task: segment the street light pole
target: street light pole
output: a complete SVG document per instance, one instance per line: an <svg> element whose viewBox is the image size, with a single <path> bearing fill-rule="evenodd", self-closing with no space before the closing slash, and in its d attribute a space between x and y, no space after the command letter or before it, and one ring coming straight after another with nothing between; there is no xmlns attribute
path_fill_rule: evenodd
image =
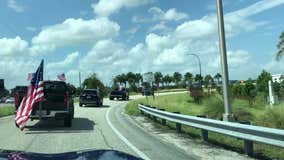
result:
<svg viewBox="0 0 284 160"><path fill-rule="evenodd" d="M198 59L199 67L199 74L201 78L201 63L200 58L197 54L191 53L186 55L191 55L196 57ZM199 80L200 82L200 86L201 84L201 80Z"/></svg>
<svg viewBox="0 0 284 160"><path fill-rule="evenodd" d="M223 115L223 120L226 121L232 121L233 117L232 115L232 111L229 94L229 83L228 68L227 59L226 46L225 33L224 24L223 11L222 0L217 0L217 12L218 22L219 40L219 46L221 54L220 59L221 57L222 72L223 86L223 90L224 102L225 112Z"/></svg>

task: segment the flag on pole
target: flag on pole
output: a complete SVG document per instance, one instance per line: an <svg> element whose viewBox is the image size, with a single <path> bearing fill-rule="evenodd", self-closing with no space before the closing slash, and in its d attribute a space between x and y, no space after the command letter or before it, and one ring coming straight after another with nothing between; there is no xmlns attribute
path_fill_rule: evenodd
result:
<svg viewBox="0 0 284 160"><path fill-rule="evenodd" d="M57 75L57 78L61 81L65 81L66 79L65 74L63 73L59 75Z"/></svg>
<svg viewBox="0 0 284 160"><path fill-rule="evenodd" d="M34 103L38 102L43 101L44 97L43 88L43 67L44 63L43 60L42 60L36 72L32 78L31 81L30 85L27 90L23 99L17 111L15 120L20 129L23 130L27 122L32 111L32 110Z"/></svg>
<svg viewBox="0 0 284 160"><path fill-rule="evenodd" d="M31 81L34 75L34 73L28 73L28 77L27 80L30 81Z"/></svg>

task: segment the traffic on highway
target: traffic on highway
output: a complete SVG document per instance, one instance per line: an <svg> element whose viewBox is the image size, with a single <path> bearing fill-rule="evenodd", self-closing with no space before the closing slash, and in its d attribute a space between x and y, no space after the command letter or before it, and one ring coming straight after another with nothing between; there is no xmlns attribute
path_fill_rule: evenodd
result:
<svg viewBox="0 0 284 160"><path fill-rule="evenodd" d="M253 0L249 1L237 0L178 0L98 0L82 1L78 0L68 1L64 0L36 1L4 0L0 2L0 103L0 160L90 159L107 160L165 160L226 159L239 160L262 159L284 159L284 62L282 57L284 53L284 23L279 18L284 10L284 0Z"/></svg>

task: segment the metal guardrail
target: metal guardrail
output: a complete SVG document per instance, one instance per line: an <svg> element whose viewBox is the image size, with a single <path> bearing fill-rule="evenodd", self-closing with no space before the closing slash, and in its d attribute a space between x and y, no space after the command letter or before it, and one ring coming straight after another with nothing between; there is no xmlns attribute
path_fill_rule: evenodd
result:
<svg viewBox="0 0 284 160"><path fill-rule="evenodd" d="M197 128L202 129L202 136L205 141L208 137L208 131L210 131L239 138L245 140L245 150L248 155L252 156L253 152L253 142L258 142L276 146L280 147L284 147L284 130L258 126L229 122L222 121L210 119L191 116L178 114L160 110L156 109L140 104L138 106L140 111L155 117L161 118L164 124L166 120L180 124L186 125Z"/></svg>

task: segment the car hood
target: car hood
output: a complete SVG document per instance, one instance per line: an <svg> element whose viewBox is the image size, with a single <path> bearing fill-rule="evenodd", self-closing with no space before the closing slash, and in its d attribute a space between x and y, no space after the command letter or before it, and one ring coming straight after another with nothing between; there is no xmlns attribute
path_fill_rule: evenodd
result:
<svg viewBox="0 0 284 160"><path fill-rule="evenodd" d="M50 154L38 153L28 152L9 150L1 150L0 148L0 160L47 160L51 159L56 160L141 160L141 158L136 157L132 155L122 152L114 150L96 150L78 151L62 153Z"/></svg>

